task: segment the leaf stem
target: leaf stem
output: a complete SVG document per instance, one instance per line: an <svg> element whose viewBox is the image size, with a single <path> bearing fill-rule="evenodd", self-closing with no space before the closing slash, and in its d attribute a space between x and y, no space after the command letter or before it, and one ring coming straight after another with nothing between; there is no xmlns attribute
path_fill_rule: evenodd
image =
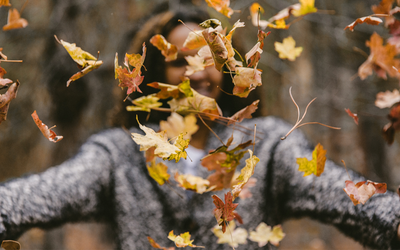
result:
<svg viewBox="0 0 400 250"><path fill-rule="evenodd" d="M212 132L223 145L226 146L225 144L215 132L209 127L199 114L198 115L199 118L207 128Z"/></svg>

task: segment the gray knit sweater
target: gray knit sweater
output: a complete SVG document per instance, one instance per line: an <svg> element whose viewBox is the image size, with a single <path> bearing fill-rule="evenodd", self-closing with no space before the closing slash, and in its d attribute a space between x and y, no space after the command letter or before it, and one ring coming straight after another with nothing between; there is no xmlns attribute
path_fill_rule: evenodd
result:
<svg viewBox="0 0 400 250"><path fill-rule="evenodd" d="M185 191L179 188L175 188L182 198L167 185L159 186L148 174L143 153L139 151L139 147L123 129L116 128L107 130L91 137L81 148L76 156L58 166L53 167L42 173L12 180L0 185L0 241L4 239L16 239L24 231L33 227L51 228L68 222L94 220L101 221L108 221L116 231L118 249L152 249L145 236L150 236L162 246L174 246L167 238L168 232L172 230L177 234L189 231L196 245L205 246L205 249L233 249L226 245L220 245L210 229L217 224L212 212L214 207L210 193L187 195ZM364 205L354 205L343 190L348 177L343 167L339 166L328 160L323 174L317 178L313 176L303 177L303 173L297 170L296 158L303 157L310 159L313 148L302 134L296 131L283 141L279 140L291 127L281 120L273 117L246 120L241 124L252 128L256 122L260 139L256 141L255 154L260 160L255 169L254 177L258 180L256 186L252 188L253 198L234 200L240 204L236 210L242 217L245 224L239 226L252 231L261 221L273 226L289 218L307 216L325 223L332 224L348 236L371 248L389 249L395 236L400 215L400 204L399 197L391 192L375 195ZM222 126L217 126L214 131L225 141L230 137L232 130ZM205 150L215 149L221 144L211 133ZM254 137L235 131L235 139L238 144ZM241 245L236 249L257 249L259 245L249 240L247 245ZM205 177L210 173L199 164L198 174ZM350 171L354 183L364 179ZM227 190L215 192L222 200ZM182 164L178 163L174 167L182 173ZM130 132L144 133L134 127ZM247 154L239 167L243 167Z"/></svg>

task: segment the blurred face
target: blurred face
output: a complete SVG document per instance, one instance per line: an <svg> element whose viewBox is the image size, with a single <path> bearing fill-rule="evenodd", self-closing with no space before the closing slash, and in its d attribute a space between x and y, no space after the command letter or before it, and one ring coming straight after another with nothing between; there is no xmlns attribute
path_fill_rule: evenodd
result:
<svg viewBox="0 0 400 250"><path fill-rule="evenodd" d="M197 54L197 50L194 50L182 52L180 50L183 46L183 44L190 31L187 27L183 25L179 25L173 29L167 37L166 36L167 41L177 46L179 52L178 57L175 61L167 62L166 67L166 83L176 85L182 82L181 78L184 74L186 70L187 62L184 57L189 55L193 56ZM191 85L191 87L201 94L212 98L216 99L220 96L220 91L218 87L222 88L223 77L223 73L218 71L212 65L204 70L193 74L189 76ZM192 29L199 29L198 25L194 23L187 23L186 25Z"/></svg>

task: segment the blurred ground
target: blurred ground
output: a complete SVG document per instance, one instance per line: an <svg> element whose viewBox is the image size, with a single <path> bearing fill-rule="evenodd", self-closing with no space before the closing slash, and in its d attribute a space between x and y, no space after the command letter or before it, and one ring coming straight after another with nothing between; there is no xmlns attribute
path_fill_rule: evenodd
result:
<svg viewBox="0 0 400 250"><path fill-rule="evenodd" d="M21 86L17 98L12 101L7 120L0 125L0 181L30 173L39 172L72 156L80 145L92 134L109 126L108 115L115 104L111 93L119 90L113 74L115 52L123 53L128 52L120 47L125 34L138 24L134 22L147 13L157 0L136 0L94 1L30 0L21 15L30 22L25 29L0 32L0 44L9 59L23 59L23 63L1 63L8 72L6 77L21 81ZM364 43L374 31L385 37L389 35L383 26L359 25L353 33L343 28L359 17L373 14L370 7L380 1L366 0L316 0L316 8L324 10L333 10L335 14L318 13L307 16L288 30L274 31L266 39L260 67L263 71L264 103L268 115L277 115L294 124L297 117L296 109L289 96L289 86L302 111L311 99L318 98L310 107L306 121L316 121L343 128L337 131L314 125L301 128L312 142L322 144L327 150L327 156L337 162L345 159L347 166L375 181L386 181L392 190L400 183L400 164L399 135L393 145L387 146L381 135L381 128L387 123L386 116L389 110L381 110L374 106L375 95L380 91L392 90L399 87L398 80L391 79L384 81L373 75L362 81L356 76L358 67L367 59L360 53L354 51L353 46L370 53ZM23 249L112 249L114 245L108 226L97 223L71 224L46 232L39 229L32 229L20 238ZM332 227L307 219L287 221L283 226L286 237L282 242L280 249L362 249L361 245L344 236ZM104 61L103 65L80 80L72 83L68 89L62 88L70 76L77 72L77 68L61 46L55 42L54 35L63 40L74 43L93 54L100 50L100 59ZM293 63L279 59L272 43L292 35L298 45L304 48L301 56ZM48 126L57 124L56 133L64 136L64 140L54 145L45 139L32 121L30 115L35 109ZM266 19L296 1L264 0L258 2L267 10L261 18ZM231 0L231 8L242 11L234 15L229 21L232 25L237 19L248 21L250 1ZM238 29L236 35L247 38L243 41L247 51L255 44L257 28L253 27L249 23L246 28ZM360 123L357 127L344 111L345 107L360 115ZM0 12L0 24L6 24L8 7L1 7ZM20 10L25 1L11 0L12 6ZM219 18L218 14L209 8L210 13ZM171 1L179 7L179 0ZM203 5L204 1L195 1Z"/></svg>

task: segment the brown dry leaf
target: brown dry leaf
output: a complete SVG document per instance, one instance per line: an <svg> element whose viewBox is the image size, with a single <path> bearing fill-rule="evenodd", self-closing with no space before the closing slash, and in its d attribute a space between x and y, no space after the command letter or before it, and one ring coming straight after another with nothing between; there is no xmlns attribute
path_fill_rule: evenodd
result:
<svg viewBox="0 0 400 250"><path fill-rule="evenodd" d="M399 77L399 74L395 68L399 68L400 60L394 58L397 54L395 46L390 44L383 45L383 40L375 31L370 40L365 43L371 50L370 54L367 60L359 67L358 72L359 77L363 80L370 75L371 75L373 70L376 72L378 76L384 79L387 79L387 74L392 77Z"/></svg>
<svg viewBox="0 0 400 250"><path fill-rule="evenodd" d="M375 103L375 107L376 106L382 109L385 108L389 108L393 106L395 104L399 102L400 102L400 95L399 90L395 89L394 88L393 92L388 91L384 92L379 92L376 97Z"/></svg>
<svg viewBox="0 0 400 250"><path fill-rule="evenodd" d="M18 89L20 84L18 80L14 83L10 85L10 86L5 94L0 94L0 124L7 119L7 115L9 107L11 100L15 99L16 98Z"/></svg>
<svg viewBox="0 0 400 250"><path fill-rule="evenodd" d="M258 242L259 247L263 247L264 246L269 242L275 246L279 246L279 242L285 237L285 233L283 233L281 225L277 225L272 228L263 222L262 222L257 226L256 231L254 231L250 232L250 234L249 238L251 241Z"/></svg>
<svg viewBox="0 0 400 250"><path fill-rule="evenodd" d="M166 63L167 62L171 61L176 60L178 54L178 50L176 46L168 42L163 36L158 34L158 35L153 36L150 40L151 45L152 44L160 50L162 54L165 58Z"/></svg>
<svg viewBox="0 0 400 250"><path fill-rule="evenodd" d="M393 7L394 0L383 0L378 4L380 5L373 5L371 8L375 15L376 14L390 14L391 9L392 11L392 5ZM386 17L385 18L385 26L388 26L394 23L396 19L392 16L388 16Z"/></svg>
<svg viewBox="0 0 400 250"><path fill-rule="evenodd" d="M347 26L346 26L344 30L348 29L352 31L354 31L355 26L358 24L366 23L372 25L378 25L383 21L379 18L370 16L365 16L367 17L362 17L355 20L357 21L355 21Z"/></svg>
<svg viewBox="0 0 400 250"><path fill-rule="evenodd" d="M249 93L257 87L262 85L261 76L261 71L257 69L253 68L241 67L236 67L235 72L236 73L233 79L233 82L235 86L233 89L233 94L240 97L245 98L249 95Z"/></svg>
<svg viewBox="0 0 400 250"><path fill-rule="evenodd" d="M194 55L196 56L185 56L186 61L188 62L188 66L186 66L186 71L184 75L187 76L189 76L195 73L196 72L204 70L206 67L214 65L214 64L213 60L208 60L202 56L198 55Z"/></svg>
<svg viewBox="0 0 400 250"><path fill-rule="evenodd" d="M3 240L1 246L3 248L6 250L20 250L21 248L21 246L19 242L11 240Z"/></svg>
<svg viewBox="0 0 400 250"><path fill-rule="evenodd" d="M231 192L227 192L225 195L225 204L217 195L213 195L212 194L213 202L216 207L214 210L214 214L216 219L218 223L218 225L222 226L222 231L224 234L226 230L226 226L227 222L231 221L237 216L234 212L234 211L238 205L238 203L233 203L233 198Z"/></svg>
<svg viewBox="0 0 400 250"><path fill-rule="evenodd" d="M156 243L154 239L153 239L149 236L147 236L147 238L150 244L153 248L165 250L175 250L175 247L171 247L167 248L166 247L162 247L157 243Z"/></svg>
<svg viewBox="0 0 400 250"><path fill-rule="evenodd" d="M228 123L228 125L231 125L233 123L238 122L240 123L244 119L248 119L252 118L252 113L254 113L258 108L259 100L256 100L251 104L237 112L232 116L228 118L231 120Z"/></svg>
<svg viewBox="0 0 400 250"><path fill-rule="evenodd" d="M351 112L350 109L345 108L346 113L351 117L353 118L355 123L358 125L358 119L359 121L358 116L357 114Z"/></svg>
<svg viewBox="0 0 400 250"><path fill-rule="evenodd" d="M55 132L50 130L56 126L54 126L49 129L48 126L43 123L39 118L35 110L31 115L34 121L44 136L50 141L55 143L63 139L63 136L57 136Z"/></svg>
<svg viewBox="0 0 400 250"><path fill-rule="evenodd" d="M395 131L398 130L400 130L400 103L397 103L392 107L388 116L388 119L391 121L383 127L383 134L384 138L388 143L390 146L394 141Z"/></svg>
<svg viewBox="0 0 400 250"><path fill-rule="evenodd" d="M0 68L0 89L1 89L7 85L8 84L13 82L13 81L7 78L3 78L3 76L7 73L5 69L1 67Z"/></svg>
<svg viewBox="0 0 400 250"><path fill-rule="evenodd" d="M3 26L3 31L6 31L14 29L25 28L28 24L27 20L23 18L20 17L20 14L17 9L13 8L10 8L8 14L7 24Z"/></svg>
<svg viewBox="0 0 400 250"><path fill-rule="evenodd" d="M350 198L352 201L354 205L360 204L365 204L367 200L377 193L385 193L387 189L387 187L386 183L378 183L370 181L365 181L359 182L355 184L352 181L348 180L344 182L346 183L346 187L343 189Z"/></svg>
<svg viewBox="0 0 400 250"><path fill-rule="evenodd" d="M265 33L264 31L260 30L258 30L258 36L257 34L258 40L258 41L254 47L247 53L246 53L245 57L246 61L248 64L247 66L256 68L261 57L261 53L263 52L264 40L271 32L269 32Z"/></svg>

